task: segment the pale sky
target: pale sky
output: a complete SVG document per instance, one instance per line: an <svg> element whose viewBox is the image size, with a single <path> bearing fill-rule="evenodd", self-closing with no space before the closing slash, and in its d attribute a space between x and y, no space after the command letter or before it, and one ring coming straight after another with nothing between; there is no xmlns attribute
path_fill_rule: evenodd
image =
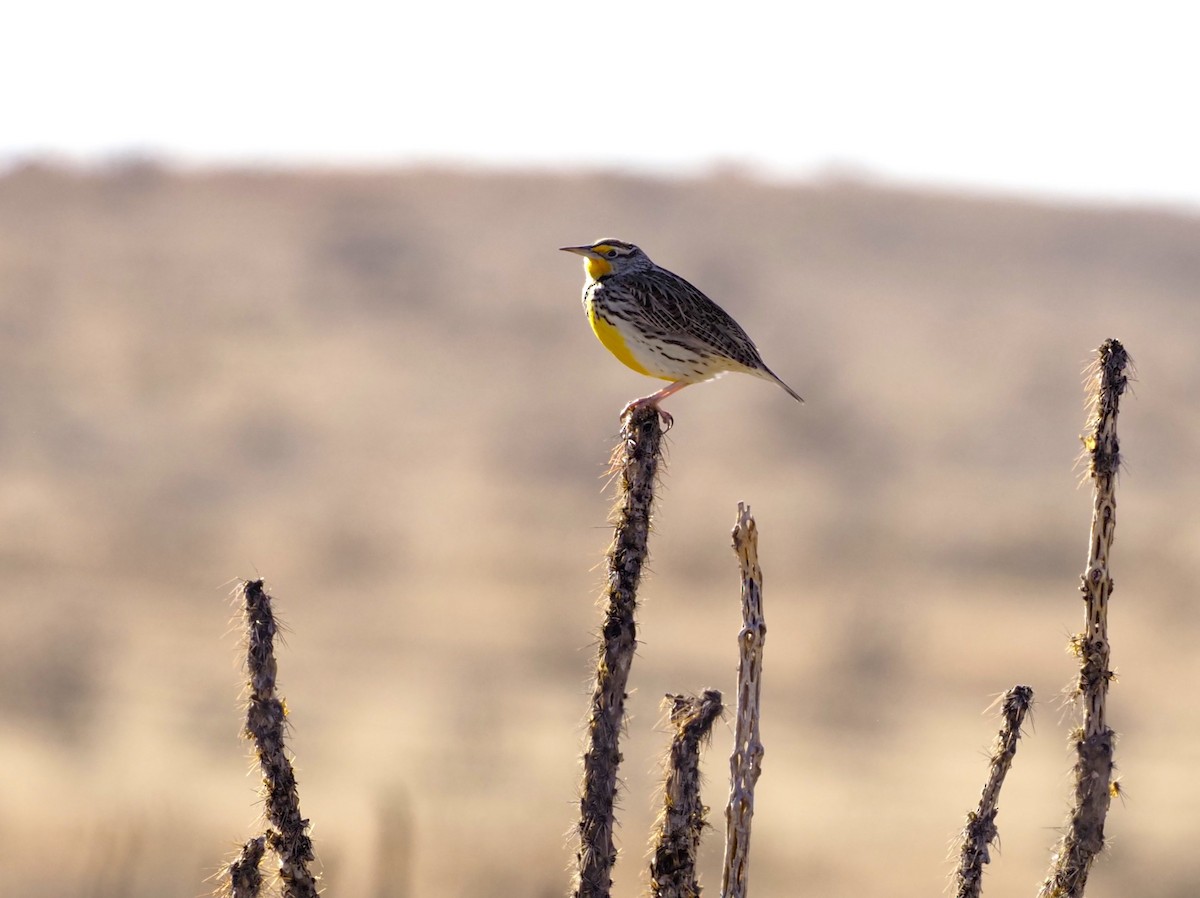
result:
<svg viewBox="0 0 1200 898"><path fill-rule="evenodd" d="M1082 199L1167 203L1200 209L1200 8L1189 2L848 2L609 2L337 2L114 0L14 0L0 19L0 164L43 154L85 162L154 154L184 164L404 164L429 161L491 166L613 167L688 174L730 164L773 177L804 178L836 170L907 183Z"/></svg>

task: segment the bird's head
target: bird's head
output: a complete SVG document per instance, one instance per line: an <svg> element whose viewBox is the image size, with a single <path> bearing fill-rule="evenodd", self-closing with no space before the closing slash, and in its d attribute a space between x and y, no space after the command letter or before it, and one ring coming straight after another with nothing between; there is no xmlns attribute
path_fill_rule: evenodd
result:
<svg viewBox="0 0 1200 898"><path fill-rule="evenodd" d="M584 268L589 277L594 280L610 275L614 275L648 268L652 263L642 250L635 245L612 238L605 238L590 245L561 247L561 250L584 256Z"/></svg>

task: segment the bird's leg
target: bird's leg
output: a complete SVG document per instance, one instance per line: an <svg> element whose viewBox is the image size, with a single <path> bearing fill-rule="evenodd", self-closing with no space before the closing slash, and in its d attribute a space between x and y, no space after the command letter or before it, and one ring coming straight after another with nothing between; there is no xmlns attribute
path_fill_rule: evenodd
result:
<svg viewBox="0 0 1200 898"><path fill-rule="evenodd" d="M686 381L677 381L650 395L634 400L626 405L622 411L621 416L623 418L636 409L647 407L653 408L661 418L665 430L669 430L673 424L673 417L667 412L658 406L661 401L689 385Z"/></svg>

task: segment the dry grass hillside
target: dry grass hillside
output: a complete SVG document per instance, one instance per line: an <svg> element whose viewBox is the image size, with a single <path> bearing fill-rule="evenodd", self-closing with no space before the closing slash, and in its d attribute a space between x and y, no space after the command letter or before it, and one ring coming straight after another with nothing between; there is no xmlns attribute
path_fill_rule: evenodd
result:
<svg viewBox="0 0 1200 898"><path fill-rule="evenodd" d="M1081 370L1104 337L1120 337L1137 362L1138 383L1125 405L1111 628L1119 680L1109 702L1125 796L1108 818L1111 849L1092 876L1091 898L1194 896L1200 877L1200 714L1194 572L1199 559L1200 218L1165 211L1068 207L891 190L850 183L778 187L731 174L675 183L616 176L486 175L420 169L368 174L227 172L182 175L133 164L97 174L32 166L0 177L0 767L0 880L27 898L200 896L223 856L254 832L259 807L242 742L232 578L263 575L291 629L280 659L302 794L330 896L564 895L602 555L607 543L605 469L622 403L654 386L606 356L582 320L579 261L555 248L607 235L629 239L706 290L743 323L775 370L808 400L802 407L767 383L735 375L677 395L632 682L617 893L632 896L640 883L658 755L666 744L657 704L663 692L732 687L740 611L729 535L738 499L750 502L760 525L767 623L763 743L751 878L756 895L936 896L949 874L948 847L980 788L997 721L982 712L1009 685L1028 682L1039 702L1000 803L1001 851L984 894L1034 894L1067 805L1069 719L1057 697L1076 670L1064 647L1083 616L1077 588L1091 507L1075 463L1084 416ZM723 806L730 732L720 724L707 760L709 805ZM720 883L716 837L704 858L709 891Z"/></svg>

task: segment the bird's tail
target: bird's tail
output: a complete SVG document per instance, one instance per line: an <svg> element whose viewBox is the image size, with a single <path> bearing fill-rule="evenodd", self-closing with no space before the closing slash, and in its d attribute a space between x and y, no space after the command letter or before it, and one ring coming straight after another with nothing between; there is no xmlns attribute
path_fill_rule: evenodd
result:
<svg viewBox="0 0 1200 898"><path fill-rule="evenodd" d="M804 402L803 398L780 378L768 369L763 369L763 375L768 379L772 380L786 391L791 396L800 403Z"/></svg>

